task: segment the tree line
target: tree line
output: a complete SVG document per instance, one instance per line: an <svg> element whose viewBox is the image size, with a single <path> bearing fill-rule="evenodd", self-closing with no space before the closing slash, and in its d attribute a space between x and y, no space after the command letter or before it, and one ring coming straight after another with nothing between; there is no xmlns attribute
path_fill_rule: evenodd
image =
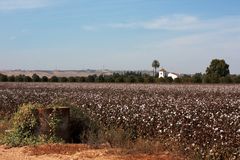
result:
<svg viewBox="0 0 240 160"><path fill-rule="evenodd" d="M26 75L8 76L0 73L0 82L88 82L95 83L93 82L100 83L240 83L240 75L231 75L229 69L229 65L224 61L226 60L213 59L210 65L206 68L206 73L202 74L203 73L198 73L191 75L183 75L173 80L171 77L158 78L158 74L156 70L161 64L156 60L153 61L152 66L154 68L152 76L148 74L143 74L139 72L130 71L121 73L114 73L111 75L90 75L86 77L60 77L54 76L50 77L44 76L40 77L40 76L34 73L31 77Z"/></svg>
<svg viewBox="0 0 240 160"><path fill-rule="evenodd" d="M121 74L119 73L114 73L111 75L95 75L97 74L86 76L88 77L61 77L53 76L49 78L50 77L44 76L40 77L39 75L35 74L34 74L30 77L31 76L22 75L13 76L15 75L8 76L3 74L0 74L0 82L100 82L98 83L104 82L115 83L113 82L120 83L125 83L123 82L130 83L134 83L138 82L141 83L145 82L147 83L151 83L155 82L155 78L147 74L142 74L141 72L137 72L129 71L130 72L125 72Z"/></svg>
<svg viewBox="0 0 240 160"><path fill-rule="evenodd" d="M32 77L23 75L13 76L9 76L2 74L0 74L0 82L86 82L95 83L93 82L100 83L240 83L240 75L230 75L223 77L219 77L205 74L197 73L193 75L184 75L180 77L173 80L171 77L159 78L151 76L147 74L142 74L138 72L128 72L121 74L117 73L113 73L113 75L90 75L87 77L61 77L53 76L49 78L45 76L41 77L36 74L35 73Z"/></svg>

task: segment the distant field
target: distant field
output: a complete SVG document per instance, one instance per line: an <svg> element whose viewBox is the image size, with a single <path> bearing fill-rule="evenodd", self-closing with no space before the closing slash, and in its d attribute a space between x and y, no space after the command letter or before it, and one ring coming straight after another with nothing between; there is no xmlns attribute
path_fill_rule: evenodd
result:
<svg viewBox="0 0 240 160"><path fill-rule="evenodd" d="M4 71L0 71L0 73L4 74L8 76L15 75L13 76L22 75L30 76L30 77L34 74L36 74L40 76L40 77L45 76L49 77L49 78L53 76L64 77L72 77L70 76L77 77L86 77L90 75L96 74L97 75L103 74L108 75L112 74L112 72L111 71L93 70L48 70L34 70L30 71L26 70L6 70Z"/></svg>
<svg viewBox="0 0 240 160"><path fill-rule="evenodd" d="M220 153L224 152L233 156L240 156L240 85L183 85L131 84L91 84L87 83L83 84L39 83L0 83L0 117L12 114L20 104L29 102L45 104L49 104L58 99L64 99L74 105L81 107L84 112L90 115L91 118L101 122L104 126L109 127L117 126L126 129L131 129L135 134L135 136L140 136L146 138L159 138L163 140L167 140L173 144L181 144L181 148L183 148L183 152L195 151L202 155L211 153L216 151Z"/></svg>

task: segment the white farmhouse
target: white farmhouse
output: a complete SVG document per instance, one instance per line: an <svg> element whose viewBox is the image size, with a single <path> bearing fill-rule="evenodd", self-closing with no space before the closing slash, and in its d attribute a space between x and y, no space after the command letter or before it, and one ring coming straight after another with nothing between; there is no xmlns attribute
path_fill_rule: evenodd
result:
<svg viewBox="0 0 240 160"><path fill-rule="evenodd" d="M160 69L159 74L159 78L171 77L173 80L179 77L179 75L175 73L169 72L168 73L165 69L161 68L163 69Z"/></svg>

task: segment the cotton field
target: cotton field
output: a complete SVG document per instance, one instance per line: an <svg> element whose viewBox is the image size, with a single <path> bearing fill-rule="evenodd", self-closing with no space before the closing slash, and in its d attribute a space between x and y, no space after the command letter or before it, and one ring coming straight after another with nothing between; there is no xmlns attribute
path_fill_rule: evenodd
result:
<svg viewBox="0 0 240 160"><path fill-rule="evenodd" d="M182 150L186 152L190 151L194 151L203 157L225 153L230 155L231 159L238 159L240 156L240 85L172 85L144 84L77 84L59 83L55 84L43 83L0 83L0 117L10 115L15 112L20 104L32 102L32 103L49 104L59 99L63 99L82 108L84 112L88 113L92 119L99 121L106 127L110 128L114 126L120 127L134 131L136 137L140 137L152 139L154 138L171 141L171 143L181 144Z"/></svg>

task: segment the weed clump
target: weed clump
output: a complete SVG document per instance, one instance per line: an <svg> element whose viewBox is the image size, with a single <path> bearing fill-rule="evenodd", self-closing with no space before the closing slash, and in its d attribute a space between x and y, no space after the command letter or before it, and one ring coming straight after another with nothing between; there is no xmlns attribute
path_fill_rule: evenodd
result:
<svg viewBox="0 0 240 160"><path fill-rule="evenodd" d="M2 142L3 143L9 146L14 147L20 146L31 145L46 143L50 143L61 142L61 139L57 137L53 134L47 135L40 135L38 134L39 124L38 114L37 109L42 107L41 105L37 104L24 104L19 107L18 111L14 114L11 120L11 125L10 130L4 131L6 132L4 135ZM55 127L55 125L51 123L55 122L54 121L50 121L50 127ZM51 128L52 130L56 128ZM55 117L51 118L54 119L54 118Z"/></svg>
<svg viewBox="0 0 240 160"><path fill-rule="evenodd" d="M1 144L5 144L9 146L14 147L29 145L33 145L49 143L59 143L63 142L78 143L83 143L96 144L101 143L99 139L100 139L101 128L99 124L92 120L78 107L73 106L59 103L54 103L45 107L39 104L24 104L20 106L17 112L13 114L13 116L10 120L11 124L8 128L2 129L0 136L1 140L0 141ZM59 134L59 128L61 128L62 121L62 117L58 114L58 109L65 106L70 106L70 110L69 125L68 129L69 133L69 139L64 141ZM47 126L44 131L40 131L41 121L39 109L48 109L52 112L43 120L47 122Z"/></svg>
<svg viewBox="0 0 240 160"><path fill-rule="evenodd" d="M82 111L79 107L71 106L70 111L70 141L73 143L96 143L96 140L99 139L100 134L101 130L100 124L90 118L87 114Z"/></svg>
<svg viewBox="0 0 240 160"><path fill-rule="evenodd" d="M38 138L34 134L35 131L37 126L38 126L38 122L36 116L37 113L36 110L36 108L40 107L38 105L28 104L23 104L23 105L19 107L18 111L14 114L12 119L11 120L12 124L12 128L6 132L3 142L10 146L21 146L29 144L36 144Z"/></svg>

